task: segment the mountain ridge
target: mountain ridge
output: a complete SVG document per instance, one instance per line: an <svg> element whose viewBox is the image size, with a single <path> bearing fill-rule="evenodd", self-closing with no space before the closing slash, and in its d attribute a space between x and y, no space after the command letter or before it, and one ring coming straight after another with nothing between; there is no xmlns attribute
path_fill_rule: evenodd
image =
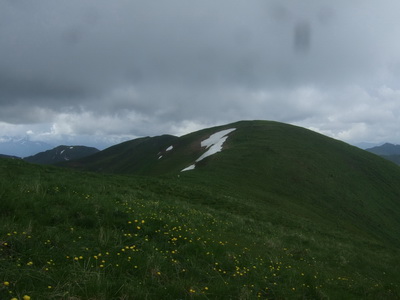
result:
<svg viewBox="0 0 400 300"><path fill-rule="evenodd" d="M20 137L2 136L0 139L0 154L17 157L21 158L30 156L50 149L53 147L51 144L40 141L32 141L27 137Z"/></svg>
<svg viewBox="0 0 400 300"><path fill-rule="evenodd" d="M306 299L400 299L400 185L400 169L394 164L376 155L301 127L270 121L241 121L190 133L181 137L167 135L141 138L116 145L88 157L61 163L61 167L32 164L20 160L0 159L0 217L0 259L0 282L10 282L9 287L0 286L0 296L23 295L28 291L36 298L57 298L61 293L78 298L122 298L134 294L144 298L191 299L198 296L213 299ZM55 288L48 289L49 279ZM76 285L77 273L81 279Z"/></svg>
<svg viewBox="0 0 400 300"><path fill-rule="evenodd" d="M296 217L314 218L318 215L322 216L321 221L367 235L368 229L374 227L374 238L396 242L400 236L400 208L396 203L400 191L397 187L398 183L394 178L400 178L400 171L397 166L371 153L345 143L301 127L270 121L242 121L201 130L180 137L164 136L134 140L110 148L95 155L72 162L67 162L62 165L89 171L150 176L179 177L181 181L205 184L217 192L221 187L231 196L242 196L251 195L260 206L272 205L284 210ZM208 149L200 144L212 135L221 131L234 128L224 143L221 151L196 162ZM394 193L382 200L382 186ZM383 220L371 217L377 211L388 216ZM193 170L181 171L195 163ZM324 216L327 211L332 211L332 216ZM383 223L385 229L378 230ZM338 212L342 218L337 219ZM170 151L165 150L172 146Z"/></svg>
<svg viewBox="0 0 400 300"><path fill-rule="evenodd" d="M384 144L370 148L365 149L365 150L378 155L400 155L400 145L398 145L390 143L384 143Z"/></svg>
<svg viewBox="0 0 400 300"><path fill-rule="evenodd" d="M42 152L40 152L34 155L23 158L26 162L41 164L56 164L65 161L73 160L82 158L88 156L92 155L100 151L96 148L92 147L80 146L69 146L61 145L52 149Z"/></svg>
<svg viewBox="0 0 400 300"><path fill-rule="evenodd" d="M366 151L373 153L395 163L395 164L400 165L400 145L397 145L389 143L385 143L385 144L366 149Z"/></svg>

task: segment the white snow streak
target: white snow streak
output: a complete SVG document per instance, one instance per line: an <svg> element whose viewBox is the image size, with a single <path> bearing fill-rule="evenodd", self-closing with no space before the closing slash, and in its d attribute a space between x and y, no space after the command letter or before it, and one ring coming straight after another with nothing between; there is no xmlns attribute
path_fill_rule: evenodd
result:
<svg viewBox="0 0 400 300"><path fill-rule="evenodd" d="M207 139L201 142L201 146L204 147L208 148L208 151L206 152L195 161L198 162L207 157L221 151L224 143L228 137L227 135L231 132L237 129L235 128L231 129L229 129L218 132L212 135Z"/></svg>
<svg viewBox="0 0 400 300"><path fill-rule="evenodd" d="M165 150L168 151L169 151L173 149L173 146L172 145Z"/></svg>
<svg viewBox="0 0 400 300"><path fill-rule="evenodd" d="M192 170L195 168L195 164L193 164L188 167L182 170L181 171L181 172L185 171Z"/></svg>
<svg viewBox="0 0 400 300"><path fill-rule="evenodd" d="M207 139L201 142L201 146L207 148L208 150L203 154L195 161L196 163L204 159L205 158L214 154L221 151L224 143L228 137L227 135L233 131L237 129L236 128L232 128L230 129L224 130L213 134ZM193 164L188 167L182 170L181 172L189 170L193 170L195 168L195 164Z"/></svg>

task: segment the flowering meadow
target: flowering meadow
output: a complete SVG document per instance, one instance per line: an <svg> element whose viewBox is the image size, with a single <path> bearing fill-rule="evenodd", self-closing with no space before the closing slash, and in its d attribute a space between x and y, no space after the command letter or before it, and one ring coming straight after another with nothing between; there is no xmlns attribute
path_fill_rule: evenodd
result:
<svg viewBox="0 0 400 300"><path fill-rule="evenodd" d="M216 194L201 186L192 186L177 179L161 179L81 173L49 167L37 166L10 160L0 160L1 187L0 194L0 299L176 299L395 299L399 297L397 257L380 245L368 244L367 240L350 238L345 234L331 230L326 232L310 223L283 219L283 212L268 219L268 213L249 213L251 206L246 211L246 201Z"/></svg>

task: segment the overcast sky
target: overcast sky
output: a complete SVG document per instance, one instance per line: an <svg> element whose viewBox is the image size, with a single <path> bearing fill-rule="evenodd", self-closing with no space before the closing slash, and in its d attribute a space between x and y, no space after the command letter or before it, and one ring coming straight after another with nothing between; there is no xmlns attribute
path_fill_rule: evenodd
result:
<svg viewBox="0 0 400 300"><path fill-rule="evenodd" d="M400 142L400 2L391 0L328 0L151 0L1 0L0 5L0 136L29 136L31 140L38 140L59 144L85 144L89 146L116 143L126 139L164 134L180 135L199 129L245 119L275 120L302 126L350 143L367 142Z"/></svg>

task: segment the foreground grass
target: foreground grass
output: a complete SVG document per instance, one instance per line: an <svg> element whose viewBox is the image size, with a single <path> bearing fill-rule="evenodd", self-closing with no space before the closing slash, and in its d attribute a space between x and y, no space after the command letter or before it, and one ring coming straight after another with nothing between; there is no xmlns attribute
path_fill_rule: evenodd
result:
<svg viewBox="0 0 400 300"><path fill-rule="evenodd" d="M60 169L30 165L12 160L0 160L0 299L21 299L25 296L35 299L284 299L361 299L399 299L399 257L396 248L352 236L347 233L319 227L311 222L285 219L284 212L272 212L255 215L247 215L246 206L248 201L211 193L206 187L181 185L178 179L170 182L151 178L122 177L80 173Z"/></svg>

